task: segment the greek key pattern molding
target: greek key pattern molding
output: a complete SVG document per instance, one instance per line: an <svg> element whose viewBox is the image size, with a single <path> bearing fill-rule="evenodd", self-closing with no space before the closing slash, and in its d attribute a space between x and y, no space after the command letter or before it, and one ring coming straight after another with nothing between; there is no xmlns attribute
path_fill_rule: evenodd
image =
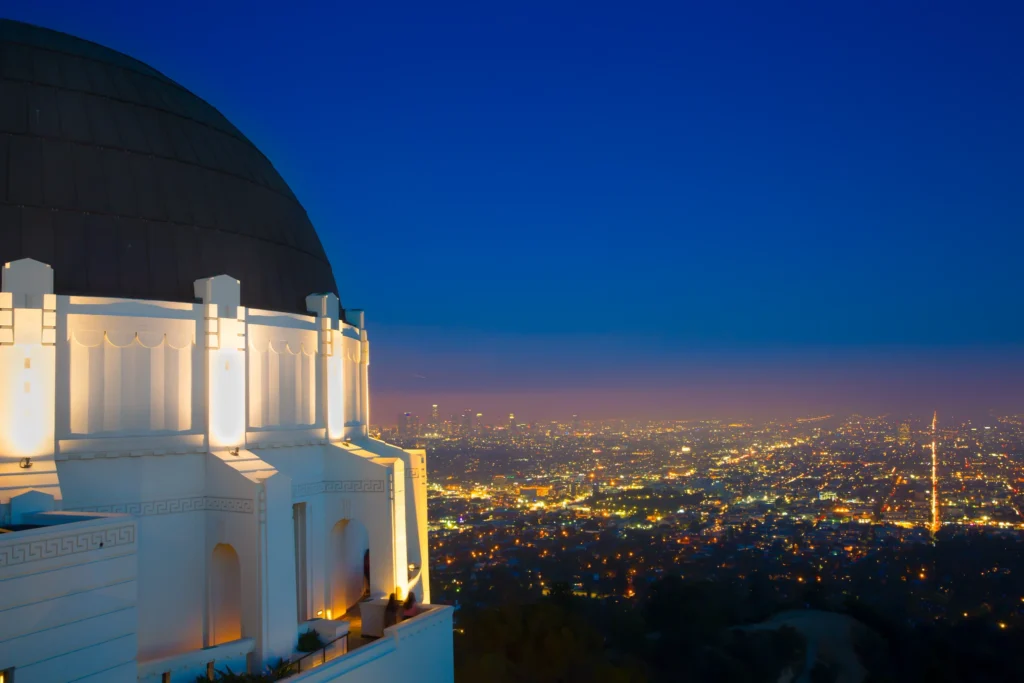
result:
<svg viewBox="0 0 1024 683"><path fill-rule="evenodd" d="M380 479L378 480L335 480L293 485L293 497L305 497L322 493L386 493L386 480Z"/></svg>
<svg viewBox="0 0 1024 683"><path fill-rule="evenodd" d="M119 546L131 545L135 543L135 529L133 525L124 525L111 528L92 530L52 537L0 545L0 567L7 567Z"/></svg>
<svg viewBox="0 0 1024 683"><path fill-rule="evenodd" d="M218 511L251 514L255 511L252 499L206 496L195 496L182 498L77 508L76 511L91 512L116 513L128 514L136 517L204 511Z"/></svg>

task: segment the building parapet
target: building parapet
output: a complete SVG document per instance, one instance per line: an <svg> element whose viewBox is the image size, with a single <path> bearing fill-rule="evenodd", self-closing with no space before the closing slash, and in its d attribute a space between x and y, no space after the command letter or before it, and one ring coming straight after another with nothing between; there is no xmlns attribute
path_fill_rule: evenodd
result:
<svg viewBox="0 0 1024 683"><path fill-rule="evenodd" d="M137 677L140 683L156 683L162 680L163 675L170 673L172 680L194 680L201 676L206 676L210 671L225 672L229 669L235 673L245 672L246 668L246 657L255 647L254 638L242 638L233 641L176 655L139 662Z"/></svg>

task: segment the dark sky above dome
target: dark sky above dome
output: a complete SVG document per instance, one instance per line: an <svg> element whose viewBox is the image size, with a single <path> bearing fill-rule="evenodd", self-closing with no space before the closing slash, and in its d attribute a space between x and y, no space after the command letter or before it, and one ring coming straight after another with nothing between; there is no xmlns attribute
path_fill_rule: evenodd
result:
<svg viewBox="0 0 1024 683"><path fill-rule="evenodd" d="M501 416L651 416L654 410L680 416L751 415L912 409L928 416L985 406L1024 413L1024 316L1018 315L1024 216L1024 81L1017 72L1024 61L1024 3L645 3L641 9L620 2L414 3L274 3L262 0L124 2L120 0L5 2L7 15L95 39L153 64L215 104L273 159L311 215L345 296L367 310L374 345L373 412L381 422L440 402L444 415L470 408Z"/></svg>
<svg viewBox="0 0 1024 683"><path fill-rule="evenodd" d="M240 280L243 306L305 313L305 297L311 293L338 292L331 266L305 210L267 158L216 109L149 66L127 56L73 36L17 22L0 19L0 263L30 257L54 267L56 293L194 302L193 281L225 273Z"/></svg>

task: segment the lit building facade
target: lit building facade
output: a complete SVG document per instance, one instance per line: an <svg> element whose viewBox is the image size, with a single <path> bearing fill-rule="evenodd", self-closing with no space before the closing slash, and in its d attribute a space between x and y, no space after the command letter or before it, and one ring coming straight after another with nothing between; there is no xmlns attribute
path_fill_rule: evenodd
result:
<svg viewBox="0 0 1024 683"><path fill-rule="evenodd" d="M453 680L451 608L429 605L425 451L399 449L369 437L369 342L362 312L341 307L330 264L304 210L268 160L214 108L144 63L84 40L15 22L0 21L0 176L0 264L0 529L0 662L0 671L19 683L58 681L189 681L227 669L261 671L281 660L299 661L298 635L314 630L326 646L318 661L307 656L286 680L306 681ZM418 597L422 613L387 628L376 628L379 603L390 594Z"/></svg>
<svg viewBox="0 0 1024 683"><path fill-rule="evenodd" d="M431 421L429 427L432 434L437 435L441 434L441 423L438 404L432 404L431 409Z"/></svg>
<svg viewBox="0 0 1024 683"><path fill-rule="evenodd" d="M911 444L911 430L909 422L903 422L899 424L897 442L901 446L905 446Z"/></svg>
<svg viewBox="0 0 1024 683"><path fill-rule="evenodd" d="M413 438L419 436L420 432L420 425L418 416L408 413L403 413L398 416L398 435L402 438Z"/></svg>

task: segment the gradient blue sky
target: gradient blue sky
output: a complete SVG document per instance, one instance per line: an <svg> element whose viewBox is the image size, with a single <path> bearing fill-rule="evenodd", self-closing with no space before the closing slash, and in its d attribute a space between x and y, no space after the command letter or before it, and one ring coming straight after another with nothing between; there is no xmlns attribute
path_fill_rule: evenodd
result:
<svg viewBox="0 0 1024 683"><path fill-rule="evenodd" d="M267 153L304 203L334 265L344 306L366 308L375 350L372 373L377 421L439 401L446 415L470 406L491 415L513 411L532 419L579 413L589 416L748 416L841 410L1024 410L1024 320L1020 312L1024 206L1024 4L1017 2L677 2L335 3L10 1L0 14L87 37L146 61L214 104Z"/></svg>

